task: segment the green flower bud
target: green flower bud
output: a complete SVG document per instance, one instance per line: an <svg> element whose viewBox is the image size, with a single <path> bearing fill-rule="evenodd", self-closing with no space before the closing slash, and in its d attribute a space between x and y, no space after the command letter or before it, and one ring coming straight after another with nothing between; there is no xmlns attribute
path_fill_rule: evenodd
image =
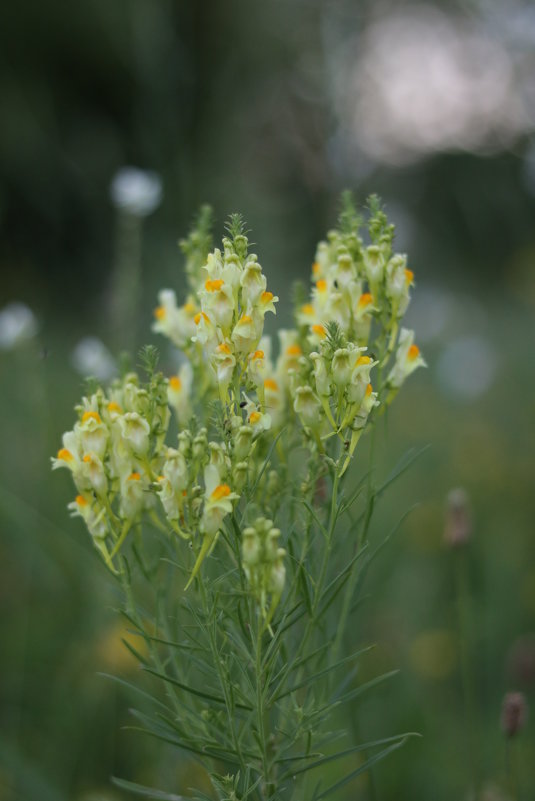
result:
<svg viewBox="0 0 535 801"><path fill-rule="evenodd" d="M268 495L274 495L279 491L280 487L279 475L276 470L270 470L267 477L266 487L266 491Z"/></svg>
<svg viewBox="0 0 535 801"><path fill-rule="evenodd" d="M320 412L321 406L311 387L307 386L301 386L296 389L295 393L294 408L295 412L299 415L303 423L311 427L317 427L319 422L321 422Z"/></svg>
<svg viewBox="0 0 535 801"><path fill-rule="evenodd" d="M204 427L195 438L193 441L192 450L192 455L195 460L202 460L206 456L207 452L207 433Z"/></svg>
<svg viewBox="0 0 535 801"><path fill-rule="evenodd" d="M249 455L251 449L253 436L253 429L249 426L244 426L244 425L239 428L234 437L234 454L235 458L241 461Z"/></svg>
<svg viewBox="0 0 535 801"><path fill-rule="evenodd" d="M236 464L233 470L233 483L235 487L238 491L241 491L247 482L248 476L248 466L247 462L240 462Z"/></svg>
<svg viewBox="0 0 535 801"><path fill-rule="evenodd" d="M248 527L243 531L242 540L242 557L243 563L249 567L255 566L259 563L261 555L261 542L256 529L252 527Z"/></svg>
<svg viewBox="0 0 535 801"><path fill-rule="evenodd" d="M186 458L189 458L191 454L192 440L192 436L189 430L186 429L181 431L178 435L178 446L181 453L183 453Z"/></svg>
<svg viewBox="0 0 535 801"><path fill-rule="evenodd" d="M266 559L269 561L273 561L277 558L278 552L278 541L281 535L280 529L276 528L271 528L267 536L265 547Z"/></svg>

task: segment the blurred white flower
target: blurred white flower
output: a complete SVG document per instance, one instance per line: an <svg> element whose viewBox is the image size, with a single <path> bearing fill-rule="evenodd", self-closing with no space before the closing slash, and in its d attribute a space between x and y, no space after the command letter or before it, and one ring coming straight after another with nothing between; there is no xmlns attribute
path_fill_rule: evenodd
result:
<svg viewBox="0 0 535 801"><path fill-rule="evenodd" d="M498 363L494 350L488 341L479 336L461 337L450 343L444 350L438 360L437 367L438 381L447 394L461 400L470 401L474 400L485 393L491 386L497 373Z"/></svg>
<svg viewBox="0 0 535 801"><path fill-rule="evenodd" d="M38 327L36 317L30 308L21 302L12 302L3 308L0 312L0 349L9 350L15 347L19 344L31 338L37 333Z"/></svg>
<svg viewBox="0 0 535 801"><path fill-rule="evenodd" d="M346 51L337 52L332 65L339 118L347 139L353 138L368 157L376 161L397 164L410 163L435 152L456 149L489 152L509 146L522 135L533 130L535 123L532 100L533 62L527 59L519 60L516 45L505 36L503 30L473 23L470 18L424 4L409 3L384 14L383 9L374 14L360 38L349 40ZM513 11L507 6L506 15L511 16Z"/></svg>
<svg viewBox="0 0 535 801"><path fill-rule="evenodd" d="M138 168L129 166L118 169L111 183L110 192L112 201L116 207L138 217L144 217L150 215L160 204L162 197L162 182L160 177L156 172L142 170Z"/></svg>
<svg viewBox="0 0 535 801"><path fill-rule="evenodd" d="M77 372L84 376L91 376L99 380L104 381L109 379L117 373L117 366L113 357L110 352L101 340L95 337L86 337L79 341L73 350L71 360L72 363Z"/></svg>

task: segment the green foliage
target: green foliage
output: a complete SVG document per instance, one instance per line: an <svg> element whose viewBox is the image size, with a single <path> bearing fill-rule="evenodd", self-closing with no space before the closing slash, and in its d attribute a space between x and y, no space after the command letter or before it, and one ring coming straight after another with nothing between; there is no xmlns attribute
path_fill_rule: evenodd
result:
<svg viewBox="0 0 535 801"><path fill-rule="evenodd" d="M179 241L179 246L186 259L184 268L192 289L196 285L200 271L213 244L213 231L214 217L212 207L206 204L201 206L195 219L191 229L187 237Z"/></svg>
<svg viewBox="0 0 535 801"><path fill-rule="evenodd" d="M151 380L158 366L159 360L159 353L157 348L153 345L145 345L140 350L138 355L140 367L145 371Z"/></svg>
<svg viewBox="0 0 535 801"><path fill-rule="evenodd" d="M136 569L149 561L145 546L133 557L125 556L120 578L129 603L127 613L133 631L149 656L140 656L140 646L130 649L137 655L143 672L155 682L153 691L141 693L149 703L149 711L135 711L136 728L187 753L212 761L211 779L220 801L281 801L292 798L328 798L404 744L410 733L352 745L347 742L346 721L357 712L354 705L377 685L395 675L393 671L366 681L358 680L371 645L361 646L345 655L347 630L333 643L328 636L340 623L340 598L344 608L351 608L362 592L362 581L375 555L362 545L348 560L346 543L355 537L355 520L343 521L359 498L358 491L346 496L335 472L331 473L331 504L326 517L307 502L305 515L289 512L300 499L279 505L278 515L291 556L288 587L269 625L247 590L240 554L242 530L236 516L222 533L225 546L197 577L193 592L181 593L189 571L171 540L154 532L151 559L158 555L156 572L147 580L148 571ZM369 525L368 511L390 485L410 464L410 453L362 507L359 528ZM176 799L181 797L116 779L121 788L156 799ZM359 753L366 755L357 765L331 775L329 768Z"/></svg>
<svg viewBox="0 0 535 801"><path fill-rule="evenodd" d="M389 223L380 199L377 195L373 194L368 198L367 204L370 217L369 216L368 227L372 243L376 245L387 245L391 247L394 236L395 226Z"/></svg>

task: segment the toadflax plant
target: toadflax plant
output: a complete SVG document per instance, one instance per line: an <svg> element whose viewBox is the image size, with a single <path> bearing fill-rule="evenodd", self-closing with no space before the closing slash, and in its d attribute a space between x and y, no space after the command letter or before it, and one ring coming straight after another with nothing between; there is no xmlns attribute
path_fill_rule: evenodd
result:
<svg viewBox="0 0 535 801"><path fill-rule="evenodd" d="M184 356L179 374L167 378L158 371L155 348L141 351L145 378L129 371L107 388L99 387L82 399L74 428L65 435L52 467L70 469L77 494L69 509L84 520L98 552L124 592L124 613L141 646L130 646L153 683L141 693L144 709L134 713L141 729L199 759L211 778L213 796L196 791L195 799L296 801L325 799L405 742L406 733L367 743L356 742L354 701L383 677L359 684L358 667L364 651L347 625L372 554L367 536L375 502L396 473L379 488L372 483L368 463L359 481L349 467L361 441L413 371L424 363L411 331L401 327L414 278L404 255L393 253L393 230L376 199L371 199L366 227L346 195L338 226L317 246L310 297L299 299L293 329L280 330L277 356L264 332L265 314L275 314L278 299L269 289L257 256L251 252L242 217L231 215L221 249L212 249L210 211L204 207L190 236L182 242L189 293L178 306L174 290L161 291L153 329L169 338ZM122 787L149 797L176 799L186 788L150 789L126 780L115 780ZM365 227L367 245L359 233Z"/></svg>

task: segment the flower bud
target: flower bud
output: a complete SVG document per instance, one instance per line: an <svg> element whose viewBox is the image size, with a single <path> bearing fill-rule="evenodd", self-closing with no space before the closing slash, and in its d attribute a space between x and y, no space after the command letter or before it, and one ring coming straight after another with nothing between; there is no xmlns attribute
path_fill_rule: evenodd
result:
<svg viewBox="0 0 535 801"><path fill-rule="evenodd" d="M248 527L243 531L242 540L242 557L243 563L249 567L257 565L260 559L261 551L261 543L258 535L256 529L252 527Z"/></svg>
<svg viewBox="0 0 535 801"><path fill-rule="evenodd" d="M334 275L337 282L340 287L343 288L347 287L351 281L355 276L355 271L352 258L348 253L344 253L338 256L337 263L334 269Z"/></svg>
<svg viewBox="0 0 535 801"><path fill-rule="evenodd" d="M284 587L286 574L286 570L283 559L286 554L286 550L280 547L277 551L277 555L272 567L270 575L269 590L277 600L282 594Z"/></svg>
<svg viewBox="0 0 535 801"><path fill-rule="evenodd" d="M188 486L188 472L186 460L181 452L172 448L168 448L167 453L167 457L162 470L163 476L168 479L174 491L182 491Z"/></svg>
<svg viewBox="0 0 535 801"><path fill-rule="evenodd" d="M126 414L119 418L119 423L122 435L136 455L144 456L149 451L149 438L150 428L149 423L136 412L126 413Z"/></svg>
<svg viewBox="0 0 535 801"><path fill-rule="evenodd" d="M379 246L373 245L368 246L364 252L364 266L369 282L374 285L380 283L383 277L385 264L384 254Z"/></svg>
<svg viewBox="0 0 535 801"><path fill-rule="evenodd" d="M313 352L309 355L314 364L314 374L316 385L316 389L319 395L325 397L329 397L331 393L331 383L329 379L324 357L317 352Z"/></svg>
<svg viewBox="0 0 535 801"><path fill-rule="evenodd" d="M451 547L458 547L467 543L471 537L472 531L472 519L468 496L465 490L461 488L457 488L450 491L447 497L446 505L444 535L444 540L447 545Z"/></svg>
<svg viewBox="0 0 535 801"><path fill-rule="evenodd" d="M281 535L280 529L276 528L271 528L268 533L265 546L266 556L267 561L273 561L277 558L278 550L278 541Z"/></svg>
<svg viewBox="0 0 535 801"><path fill-rule="evenodd" d="M354 358L348 348L340 348L335 351L331 365L331 370L334 383L340 388L347 386L352 372Z"/></svg>
<svg viewBox="0 0 535 801"><path fill-rule="evenodd" d="M403 294L407 292L406 268L407 260L406 255L397 254L389 260L386 270L387 274L386 289L386 295L394 301L399 301Z"/></svg>
<svg viewBox="0 0 535 801"><path fill-rule="evenodd" d="M253 429L249 426L244 425L239 428L235 435L234 442L234 454L235 458L241 461L249 455L251 449L253 436Z"/></svg>
<svg viewBox="0 0 535 801"><path fill-rule="evenodd" d="M224 447L220 443L214 442L210 442L208 446L210 454L210 463L216 466L220 474L224 474L226 472L228 465L227 455Z"/></svg>
<svg viewBox="0 0 535 801"><path fill-rule="evenodd" d="M266 486L266 491L268 495L273 495L280 490L280 484L279 475L276 470L270 470L268 474Z"/></svg>
<svg viewBox="0 0 535 801"><path fill-rule="evenodd" d="M186 429L181 431L178 435L179 450L186 458L189 458L192 445L192 436L189 430Z"/></svg>
<svg viewBox="0 0 535 801"><path fill-rule="evenodd" d="M528 713L528 708L526 699L523 693L517 692L511 692L506 694L503 700L501 712L501 728L506 737L513 737L524 727L527 721Z"/></svg>
<svg viewBox="0 0 535 801"><path fill-rule="evenodd" d="M299 415L304 425L312 427L316 427L320 421L319 413L321 408L319 401L310 387L306 386L297 387L295 394L294 407L295 412Z"/></svg>
<svg viewBox="0 0 535 801"><path fill-rule="evenodd" d="M247 307L251 308L256 304L262 294L266 289L266 279L262 272L261 265L253 261L249 261L242 272L240 281L242 288L242 297Z"/></svg>
<svg viewBox="0 0 535 801"><path fill-rule="evenodd" d="M243 461L236 464L233 470L233 482L237 490L241 491L247 482L248 474L248 463Z"/></svg>
<svg viewBox="0 0 535 801"><path fill-rule="evenodd" d="M205 428L202 428L197 436L194 438L192 446L192 455L195 460L202 460L207 452L207 433Z"/></svg>

